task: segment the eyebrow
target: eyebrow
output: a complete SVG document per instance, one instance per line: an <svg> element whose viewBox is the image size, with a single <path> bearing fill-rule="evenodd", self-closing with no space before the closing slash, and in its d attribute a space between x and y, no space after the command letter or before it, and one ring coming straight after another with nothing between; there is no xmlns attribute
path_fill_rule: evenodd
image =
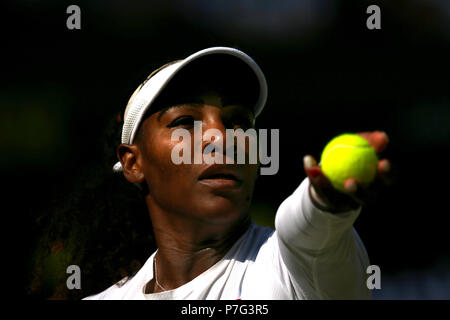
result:
<svg viewBox="0 0 450 320"><path fill-rule="evenodd" d="M161 117L168 111L173 108L177 108L182 107L191 106L195 105L203 107L203 102L200 98L198 101L199 102L182 103L176 104L166 107L162 108L159 112L158 117L157 115L157 120L160 121ZM228 99L224 101L223 97L222 99L221 97L223 106L231 105L234 103L230 102L233 100L228 100ZM252 116L253 116L253 112L250 110L248 110L248 113Z"/></svg>
<svg viewBox="0 0 450 320"><path fill-rule="evenodd" d="M185 107L189 105L193 105L195 103L190 103L188 104L184 103L182 104L178 104L167 107L165 107L162 109L160 111L157 117L158 121L160 121L161 117L169 110L174 108Z"/></svg>

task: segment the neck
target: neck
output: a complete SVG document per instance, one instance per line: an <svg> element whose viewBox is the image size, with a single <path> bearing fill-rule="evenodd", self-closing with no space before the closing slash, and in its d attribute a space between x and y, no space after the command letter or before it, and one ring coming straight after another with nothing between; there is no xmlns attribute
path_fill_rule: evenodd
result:
<svg viewBox="0 0 450 320"><path fill-rule="evenodd" d="M157 208L150 209L155 238L158 248L158 250L155 256L158 274L156 275L159 283L167 290L177 288L190 281L208 269L224 257L234 244L248 229L250 225L250 219L248 214L242 215L242 218L238 221L216 224L206 221L197 221L188 217L176 215L172 215L166 212L162 212ZM146 292L158 292L163 290L156 286L155 277L147 288Z"/></svg>

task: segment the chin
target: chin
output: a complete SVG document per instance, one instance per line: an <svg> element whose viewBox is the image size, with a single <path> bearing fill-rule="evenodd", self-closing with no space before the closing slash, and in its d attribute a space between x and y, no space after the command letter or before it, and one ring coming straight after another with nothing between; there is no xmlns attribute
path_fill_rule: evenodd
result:
<svg viewBox="0 0 450 320"><path fill-rule="evenodd" d="M249 211L250 205L250 200L240 199L238 201L234 200L221 196L215 196L208 199L201 199L197 208L199 208L195 211L197 217L206 221L210 223L219 224L225 224L234 223L243 218L247 216Z"/></svg>

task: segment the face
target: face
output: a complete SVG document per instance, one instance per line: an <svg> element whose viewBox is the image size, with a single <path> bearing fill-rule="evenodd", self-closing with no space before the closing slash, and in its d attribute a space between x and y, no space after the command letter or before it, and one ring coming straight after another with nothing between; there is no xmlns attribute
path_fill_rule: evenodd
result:
<svg viewBox="0 0 450 320"><path fill-rule="evenodd" d="M151 204L173 214L181 215L211 223L231 223L247 217L258 170L258 164L226 164L226 158L224 153L224 164L193 164L194 150L194 121L201 121L203 134L210 129L215 129L221 131L224 147L226 143L225 129L243 129L244 131L253 126L253 114L249 109L241 105L233 104L223 104L224 100L217 94L201 94L195 103L183 104L164 109L149 116L142 124L136 140L137 150L136 164L142 174L143 180L147 183L149 191L148 197ZM172 133L177 129L186 129L190 134L190 142L192 159L191 164L174 164L171 157L173 148L181 141L171 141ZM202 152L211 142L203 141L202 146ZM244 147L247 153L249 147Z"/></svg>

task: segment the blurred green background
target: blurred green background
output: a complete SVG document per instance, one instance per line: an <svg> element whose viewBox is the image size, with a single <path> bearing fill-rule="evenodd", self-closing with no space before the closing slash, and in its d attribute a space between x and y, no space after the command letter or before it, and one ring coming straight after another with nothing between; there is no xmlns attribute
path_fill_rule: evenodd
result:
<svg viewBox="0 0 450 320"><path fill-rule="evenodd" d="M389 134L391 143L384 155L392 160L397 176L396 183L381 194L376 202L365 207L355 225L368 250L372 263L380 266L383 274L382 289L373 293L376 298L449 298L450 286L448 238L449 211L447 203L448 151L450 143L449 45L450 35L450 3L444 0L362 1L357 3L342 0L240 1L183 0L123 2L115 1L76 1L81 10L81 30L68 30L66 8L75 3L64 1L16 1L5 1L1 30L3 58L0 94L0 145L2 152L0 164L5 189L4 222L13 233L4 241L11 252L10 259L20 266L19 294L32 298L77 298L93 293L114 277L120 277L120 271L102 269L104 248L126 242L139 243L129 257L137 267L154 248L121 224L125 210L131 221L140 221L130 208L141 208L132 191L122 192L126 186L109 171L115 161L114 152L120 132L116 119L137 85L156 67L210 46L220 45L237 47L252 56L264 70L269 87L267 106L257 121L259 128L280 128L280 169L277 175L260 177L254 197L252 216L257 223L272 226L277 207L305 179L301 158L308 153L318 157L327 140L339 133L382 129ZM78 292L67 292L65 268L70 261L98 280L96 285L89 283ZM373 3L381 7L381 30L368 30L366 8ZM83 255L99 257L90 265L84 265ZM99 217L99 212L115 212L109 217ZM131 266L125 261L108 261L118 265ZM150 226L142 221L142 231Z"/></svg>

